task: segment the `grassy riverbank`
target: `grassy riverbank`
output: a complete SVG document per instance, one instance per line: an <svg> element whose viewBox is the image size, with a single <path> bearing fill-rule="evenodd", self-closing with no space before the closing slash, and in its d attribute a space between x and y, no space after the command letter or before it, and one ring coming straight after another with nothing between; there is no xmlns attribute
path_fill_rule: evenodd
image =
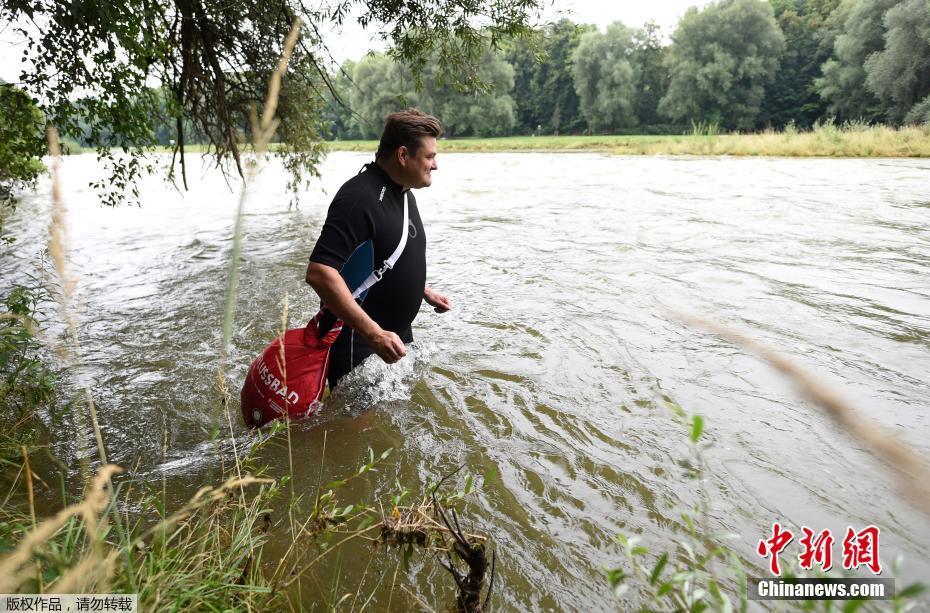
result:
<svg viewBox="0 0 930 613"><path fill-rule="evenodd" d="M793 129L746 134L719 134L711 127L698 127L690 133L675 135L610 135L518 136L483 138L442 138L440 145L440 153L469 152L598 152L615 155L763 156L769 157L930 158L930 125L896 128L858 124L837 125L825 123L807 131ZM327 141L329 151L373 152L378 148L375 140ZM190 153L206 153L204 145L188 145L185 150ZM158 147L156 152L172 152L170 147ZM80 152L72 144L71 151ZM84 153L93 150L84 147Z"/></svg>
<svg viewBox="0 0 930 613"><path fill-rule="evenodd" d="M185 504L171 511L159 484L131 478L113 479L124 470L113 465L102 466L88 483L82 500L64 500L60 512L48 513L48 486L42 478L34 478L25 447L17 475L0 510L0 594L83 593L138 594L138 610L293 611L320 608L335 610L347 600L353 608L358 599L372 598L362 577L338 580L319 592L305 591L300 582L316 585L315 575L352 545L373 556L397 560L398 568L418 552L425 564L441 555L470 578L480 564L479 580L487 571L486 536L466 533L445 522L444 515L461 506L465 497L472 492L472 478L467 476L465 487L455 492L435 485L419 499L409 497L410 492L391 492L384 500L344 502L341 489L352 480L364 478L385 463L392 450L374 454L352 474L320 487L309 496L291 496L283 512L275 500L288 496L288 478L271 479L253 462L254 454L263 444L278 443L289 436L280 423L277 431L252 448L252 453L225 475L220 485L203 487ZM395 574L391 592L396 588L398 608L410 610L418 604L403 576ZM455 593L451 575L447 592ZM9 457L6 462L11 468L18 464ZM461 589L458 598L470 596Z"/></svg>
<svg viewBox="0 0 930 613"><path fill-rule="evenodd" d="M882 126L838 126L827 124L808 131L765 132L756 134L716 134L713 130L699 129L688 135L666 135L522 136L491 138L442 139L440 152L523 152L578 151L601 152L617 155L710 155L796 157L930 157L930 126L894 129ZM335 141L327 143L332 151L374 151L377 147L377 141Z"/></svg>

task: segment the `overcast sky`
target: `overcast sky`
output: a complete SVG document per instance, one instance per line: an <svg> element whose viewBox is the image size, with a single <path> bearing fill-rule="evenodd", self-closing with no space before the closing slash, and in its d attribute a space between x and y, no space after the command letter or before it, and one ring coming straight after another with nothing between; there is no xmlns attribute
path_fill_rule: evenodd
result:
<svg viewBox="0 0 930 613"><path fill-rule="evenodd" d="M564 16L578 23L589 23L598 25L602 31L612 22L621 21L628 26L639 27L651 19L656 21L667 38L677 22L689 6L704 6L711 0L654 0L645 2L630 0L616 0L612 2L601 0L559 0L556 7L550 7L543 14L539 22L552 21ZM347 59L359 59L369 50L383 50L384 46L375 35L363 31L354 22L345 26L342 31L322 32L335 61L341 62ZM21 68L20 59L23 49L22 42L14 34L11 26L0 29L0 79L11 82L17 82Z"/></svg>

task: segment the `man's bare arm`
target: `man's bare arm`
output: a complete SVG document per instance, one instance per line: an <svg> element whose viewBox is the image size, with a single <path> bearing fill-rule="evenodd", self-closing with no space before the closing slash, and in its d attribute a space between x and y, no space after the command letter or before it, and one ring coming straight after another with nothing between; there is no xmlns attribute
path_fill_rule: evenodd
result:
<svg viewBox="0 0 930 613"><path fill-rule="evenodd" d="M344 280L336 269L320 263L310 262L306 274L306 281L320 297L324 305L346 324L359 333L385 362L394 363L406 355L405 346L397 334L383 329L365 313L363 309L352 299L351 293Z"/></svg>

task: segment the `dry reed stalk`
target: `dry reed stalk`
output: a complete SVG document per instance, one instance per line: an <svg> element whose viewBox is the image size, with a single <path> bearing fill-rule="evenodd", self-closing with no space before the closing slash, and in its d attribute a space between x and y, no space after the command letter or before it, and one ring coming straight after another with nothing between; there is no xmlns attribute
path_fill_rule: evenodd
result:
<svg viewBox="0 0 930 613"><path fill-rule="evenodd" d="M77 281L68 273L66 220L67 214L61 194L60 175L61 153L57 130L51 126L48 130L49 152L52 158L52 215L49 227L49 240L48 249L53 261L61 286L59 302L68 330L71 356L80 364L81 358L81 351L77 329L77 324L71 308L71 302ZM89 386L83 385L86 406L90 415L98 449L98 454L103 465L108 463L106 452L93 398Z"/></svg>
<svg viewBox="0 0 930 613"><path fill-rule="evenodd" d="M912 500L921 511L930 516L930 469L920 455L886 429L861 416L859 412L834 392L787 358L727 326L688 314L674 313L673 317L711 332L756 354L795 383L801 394L825 412L843 430L870 449L894 468L899 481L901 493Z"/></svg>
<svg viewBox="0 0 930 613"><path fill-rule="evenodd" d="M284 300L280 319L281 323L281 328L278 336L279 348L277 359L279 368L282 374L283 386L287 386L287 375L285 345L285 336L287 331L289 304L289 296L287 291L285 291ZM286 420L289 422L289 410L287 397L285 395L284 404ZM293 475L293 460L289 453L289 459L291 472ZM289 452L290 452L290 432L288 431Z"/></svg>
<svg viewBox="0 0 930 613"><path fill-rule="evenodd" d="M86 518L90 516L95 517L104 511L109 503L109 495L106 488L113 475L122 471L120 467L113 465L104 465L94 477L83 501L67 507L48 520L44 521L24 536L15 550L0 559L0 593L14 593L29 575L22 567L29 561L35 550L54 536L61 527L65 525L70 518L80 515Z"/></svg>
<svg viewBox="0 0 930 613"><path fill-rule="evenodd" d="M278 64L269 81L269 89L266 100L266 105L263 113L261 125L263 138L257 137L256 144L266 147L277 126L277 121L274 117L278 102L281 81L285 73L294 48L296 44L302 22L298 18L294 23L285 42L283 52Z"/></svg>
<svg viewBox="0 0 930 613"><path fill-rule="evenodd" d="M297 537L296 522L294 515L294 505L296 501L296 493L294 479L294 468L292 447L289 409L287 395L285 395L284 403L285 421L288 427L286 428L289 466L291 497L288 513L292 539L296 542ZM289 304L289 296L286 290L281 316L281 329L278 338L279 346L278 365L282 374L283 385L287 386L287 374L285 354L285 336L287 331Z"/></svg>
<svg viewBox="0 0 930 613"><path fill-rule="evenodd" d="M21 445L22 453L23 453L25 477L26 477L29 503L31 520L33 529L37 527L37 522L35 510L34 493L32 478L32 473L30 465L27 447L25 445Z"/></svg>
<svg viewBox="0 0 930 613"><path fill-rule="evenodd" d="M236 490L240 491L246 486L257 484L269 484L274 483L274 479L264 478L259 478L247 475L241 478L234 477L228 479L220 486L216 488L205 486L199 489L197 493L180 509L168 517L148 529L137 538L133 544L134 546L159 531L166 531L175 526L186 519L198 509L208 504L222 500L230 492Z"/></svg>
<svg viewBox="0 0 930 613"><path fill-rule="evenodd" d="M33 530L37 527L37 522L35 509L34 490L32 479L32 473L29 460L28 450L25 445L21 445L24 462L23 468L27 484L28 497L31 521ZM40 592L43 588L41 566L40 562L36 559L35 563L36 571L36 579Z"/></svg>
<svg viewBox="0 0 930 613"><path fill-rule="evenodd" d="M412 597L417 604L421 607L423 611L430 613L439 613L431 607L405 585L401 585L401 587L408 595Z"/></svg>
<svg viewBox="0 0 930 613"><path fill-rule="evenodd" d="M115 572L117 558L120 553L119 549L110 551L106 557L102 557L100 552L93 550L65 573L53 584L49 588L47 593L69 594L80 593L106 593L108 589L106 582Z"/></svg>
<svg viewBox="0 0 930 613"><path fill-rule="evenodd" d="M250 166L240 196L234 226L233 245L230 262L226 304L223 327L223 342L221 350L221 362L217 377L221 393L235 459L237 475L242 478L241 467L232 419L229 409L229 396L224 373L232 335L232 325L235 315L235 302L237 294L239 269L238 264L243 228L243 215L249 187L258 173L258 163ZM252 109L252 123L254 138L254 146L260 162L264 157L269 142L279 123L274 117L280 91L280 83L298 38L301 23L299 19L294 22L285 43L282 55L275 70L269 80L269 87L261 123L258 122L255 109Z"/></svg>

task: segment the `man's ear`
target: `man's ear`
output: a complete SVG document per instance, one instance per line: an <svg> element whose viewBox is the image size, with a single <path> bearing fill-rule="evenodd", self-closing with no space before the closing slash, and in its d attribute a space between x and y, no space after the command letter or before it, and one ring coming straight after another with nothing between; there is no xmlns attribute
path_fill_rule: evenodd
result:
<svg viewBox="0 0 930 613"><path fill-rule="evenodd" d="M398 162L401 167L406 167L406 164L409 158L409 151L407 147L402 144L397 150L396 154Z"/></svg>

